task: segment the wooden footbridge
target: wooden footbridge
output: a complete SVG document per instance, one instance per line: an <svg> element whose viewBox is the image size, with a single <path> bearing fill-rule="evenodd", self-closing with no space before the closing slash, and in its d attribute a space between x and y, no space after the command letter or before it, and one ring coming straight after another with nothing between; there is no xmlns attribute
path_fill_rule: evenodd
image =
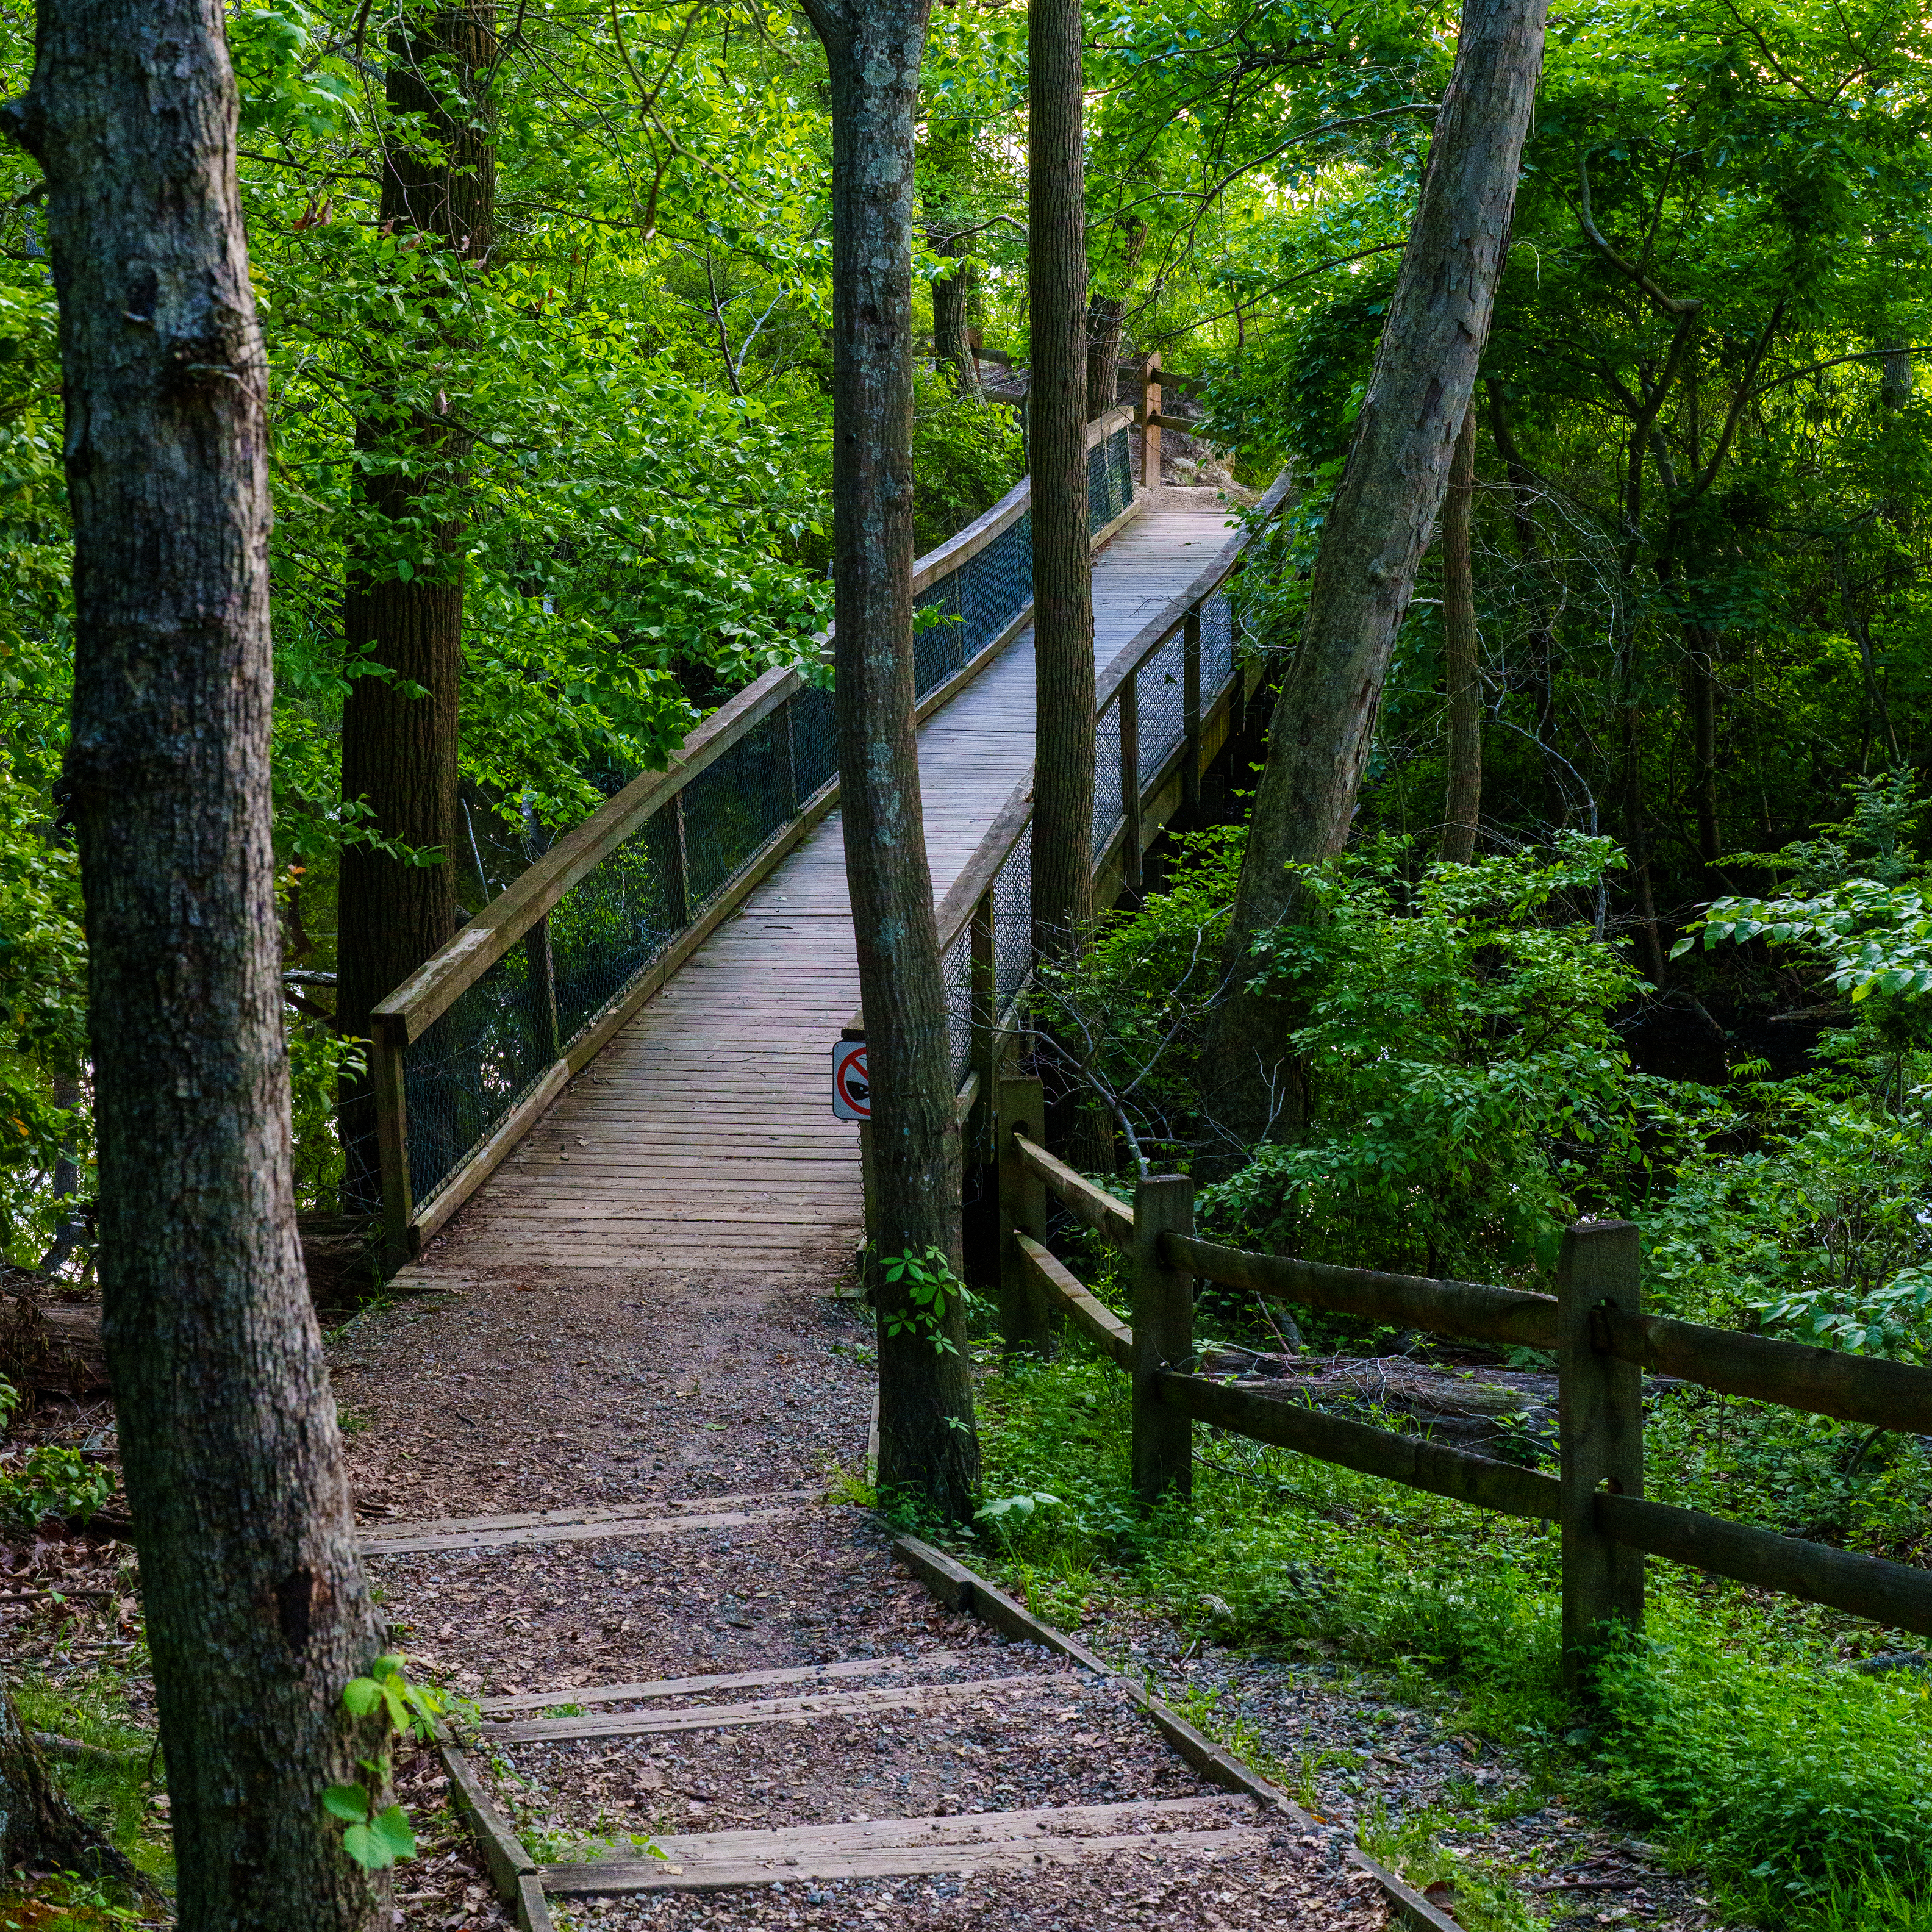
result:
<svg viewBox="0 0 1932 1932"><path fill-rule="evenodd" d="M832 1118L830 1054L859 1000L828 694L794 670L770 673L704 722L663 772L644 775L563 838L376 1011L374 1054L386 1222L392 1250L414 1255L464 1206L458 1246L464 1268L660 1266L767 1276L818 1273L850 1261L862 1219L858 1131ZM1028 828L1034 712L1029 485L1026 483L916 567L916 594L938 616L918 634L921 779L927 838L952 994L956 1071L970 1094L992 1091L991 1045L1028 972ZM1158 478L1158 394L1090 426L1089 481L1100 710L1094 854L1103 904L1138 881L1142 853L1219 749L1247 692L1226 587L1249 537L1214 491L1136 487L1133 470Z"/></svg>

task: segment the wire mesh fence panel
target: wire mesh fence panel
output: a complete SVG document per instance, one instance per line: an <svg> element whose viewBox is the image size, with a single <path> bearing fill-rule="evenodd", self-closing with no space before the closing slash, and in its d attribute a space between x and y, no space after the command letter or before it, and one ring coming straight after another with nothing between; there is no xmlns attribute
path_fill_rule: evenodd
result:
<svg viewBox="0 0 1932 1932"><path fill-rule="evenodd" d="M837 776L838 760L836 719L830 690L808 686L795 693L785 707L793 769L801 807L817 796Z"/></svg>
<svg viewBox="0 0 1932 1932"><path fill-rule="evenodd" d="M1132 435L1124 426L1108 440L1111 474L1110 488L1117 506L1114 514L1126 508L1133 497Z"/></svg>
<svg viewBox="0 0 1932 1932"><path fill-rule="evenodd" d="M1094 769L1093 849L1096 856L1102 851L1122 816L1120 759L1120 720L1118 702L1110 703L1096 718Z"/></svg>
<svg viewBox="0 0 1932 1932"><path fill-rule="evenodd" d="M956 571L938 580L917 598L915 608L920 619L915 627L914 641L916 694L922 698L963 667L971 648L965 635L958 594L964 571Z"/></svg>
<svg viewBox="0 0 1932 1932"><path fill-rule="evenodd" d="M1022 829L1018 841L996 873L993 886L994 974L998 1011L1003 1016L1018 995L1031 963L1030 824Z"/></svg>
<svg viewBox="0 0 1932 1932"><path fill-rule="evenodd" d="M554 1061L548 1012L537 1010L537 990L526 951L519 945L469 986L406 1049L404 1063L409 1167L412 1192L419 1207L433 1196L541 1079Z"/></svg>
<svg viewBox="0 0 1932 1932"><path fill-rule="evenodd" d="M971 926L969 920L946 950L942 964L946 992L946 1017L950 1064L956 1086L963 1078L970 1057L973 1030L973 994L971 962Z"/></svg>
<svg viewBox="0 0 1932 1932"><path fill-rule="evenodd" d="M1161 644L1138 671L1138 779L1144 789L1153 779L1167 758L1181 744L1185 736L1184 636L1178 630Z"/></svg>
<svg viewBox="0 0 1932 1932"><path fill-rule="evenodd" d="M792 782L789 740L782 716L775 712L760 721L684 788L682 794L686 874L691 916L694 919L757 857L768 842L789 824L798 812Z"/></svg>
<svg viewBox="0 0 1932 1932"><path fill-rule="evenodd" d="M662 806L632 836L602 860L552 910L548 919L560 1042L566 1047L607 1008L625 994L688 922L675 800Z"/></svg>
<svg viewBox="0 0 1932 1932"><path fill-rule="evenodd" d="M1226 589L1216 590L1203 604L1202 613L1202 692L1204 710L1217 698L1232 679L1234 663L1234 640L1232 607Z"/></svg>

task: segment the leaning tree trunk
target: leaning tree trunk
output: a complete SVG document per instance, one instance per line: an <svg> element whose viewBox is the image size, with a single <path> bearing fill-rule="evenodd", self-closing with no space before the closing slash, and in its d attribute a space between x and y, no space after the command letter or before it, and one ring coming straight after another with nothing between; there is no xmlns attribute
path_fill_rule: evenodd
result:
<svg viewBox="0 0 1932 1932"><path fill-rule="evenodd" d="M1294 914L1300 899L1293 866L1330 856L1344 843L1372 736L1384 678L1427 536L1443 500L1453 448L1468 410L1507 243L1521 154L1541 59L1545 0L1465 0L1455 68L1436 121L1420 200L1346 469L1327 522L1310 587L1300 645L1277 704L1223 958L1231 991L1216 1013L1209 1047L1209 1106L1221 1132L1238 1146L1298 1125L1280 1102L1297 1090L1283 1036L1288 1016L1279 1004L1243 988L1255 940Z"/></svg>
<svg viewBox="0 0 1932 1932"><path fill-rule="evenodd" d="M387 394L365 405L356 434L364 524L350 560L343 617L346 642L380 669L353 681L342 718L341 784L344 799L367 802L373 827L404 846L440 855L433 864L409 864L365 844L346 847L340 858L336 1024L350 1036L368 1036L371 1010L448 940L458 924L454 882L466 520L446 506L462 490L468 438L448 414ZM492 0L432 13L419 27L398 27L390 41L386 94L391 115L418 116L432 139L419 149L392 144L386 152L379 219L441 247L452 274L481 272L494 241L494 163L485 100L496 46ZM368 1208L379 1201L372 1089L366 1075L345 1076L340 1094L346 1201ZM418 386L419 369L392 370L386 380ZM427 514L430 532L425 563L414 531ZM466 110L430 84L454 85Z"/></svg>
<svg viewBox="0 0 1932 1932"><path fill-rule="evenodd" d="M70 1804L52 1778L33 1734L24 1724L12 1695L0 1689L0 1872L27 1865L74 1871L90 1877L110 1876L145 1886L146 1881L118 1850Z"/></svg>
<svg viewBox="0 0 1932 1932"><path fill-rule="evenodd" d="M74 710L67 765L82 869L100 1200L99 1277L170 1784L184 1932L371 1932L390 1920L389 1884L351 1862L320 1807L326 1786L353 1778L370 1741L350 1734L340 1693L379 1646L380 1629L358 1565L340 1438L296 1235L271 827L266 374L234 174L238 98L217 0L40 0L32 90L7 110L9 129L46 168L67 416L65 464L75 544Z"/></svg>
<svg viewBox="0 0 1932 1932"><path fill-rule="evenodd" d="M1443 604L1448 751L1444 830L1440 848L1442 858L1466 863L1473 857L1480 818L1483 752L1478 648L1472 557L1475 413L1472 400L1456 440L1442 514Z"/></svg>
<svg viewBox="0 0 1932 1932"><path fill-rule="evenodd" d="M1118 393L1118 374L1126 304L1122 298L1095 296L1089 298L1087 316L1087 382L1086 413L1090 421L1099 418L1115 406Z"/></svg>
<svg viewBox="0 0 1932 1932"><path fill-rule="evenodd" d="M911 243L916 88L930 0L808 0L810 17L829 58L832 110L835 692L842 781L841 808L872 1089L874 1288L878 1312L880 1487L920 1498L955 1522L969 1517L980 1468L962 1302L953 1296L936 1328L910 1299L910 1280L889 1282L878 1263L936 1249L956 1270L960 1260L960 1156L953 1107L946 999L919 788L914 673Z"/></svg>
<svg viewBox="0 0 1932 1932"><path fill-rule="evenodd" d="M1078 952L1092 923L1095 668L1088 500L1086 318L1087 276L1083 172L1082 14L1078 0L1034 0L1028 12L1030 390L1036 717L1030 887L1034 945L1039 956L1058 958Z"/></svg>

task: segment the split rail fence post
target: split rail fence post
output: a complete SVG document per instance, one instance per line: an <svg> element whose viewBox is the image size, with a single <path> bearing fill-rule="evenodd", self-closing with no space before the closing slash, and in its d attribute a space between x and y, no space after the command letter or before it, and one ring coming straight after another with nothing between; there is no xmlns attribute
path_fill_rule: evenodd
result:
<svg viewBox="0 0 1932 1932"><path fill-rule="evenodd" d="M1023 1232L1043 1243L1047 1232L1046 1192L1044 1183L1024 1166L1015 1145L1015 1134L1022 1134L1036 1144L1043 1144L1046 1112L1042 1081L1038 1076L1008 1075L998 1079L995 1121L998 1151L999 1303L1002 1341L1010 1353L1025 1350L1043 1357L1049 1352L1052 1325L1042 1298L1034 1291L1030 1271L1013 1237Z"/></svg>
<svg viewBox="0 0 1932 1932"><path fill-rule="evenodd" d="M1634 1636L1642 1628L1644 1556L1604 1534L1598 1525L1595 1497L1603 1488L1637 1498L1644 1494L1644 1454L1641 1368L1598 1348L1592 1332L1592 1311L1605 1304L1638 1313L1641 1304L1639 1230L1628 1221L1602 1221L1574 1223L1564 1234L1558 1267L1558 1347L1563 1669L1566 1689L1580 1699L1591 1695L1593 1655L1612 1634L1602 1627L1614 1621Z"/></svg>
<svg viewBox="0 0 1932 1932"><path fill-rule="evenodd" d="M1142 488L1144 493L1160 487L1161 436L1159 418L1162 401L1162 388L1160 380L1162 356L1157 350L1148 354L1143 369L1141 404L1137 413L1142 446Z"/></svg>
<svg viewBox="0 0 1932 1932"><path fill-rule="evenodd" d="M1170 1232L1191 1238L1194 1230L1194 1182L1187 1176L1168 1175L1143 1178L1136 1186L1132 1248L1131 1318L1134 1342L1132 1424L1132 1474L1136 1498L1145 1508L1172 1496L1185 1503L1192 1494L1192 1420L1162 1402L1154 1378L1163 1368L1186 1372L1193 1366L1192 1276L1166 1262L1161 1253L1161 1236Z"/></svg>

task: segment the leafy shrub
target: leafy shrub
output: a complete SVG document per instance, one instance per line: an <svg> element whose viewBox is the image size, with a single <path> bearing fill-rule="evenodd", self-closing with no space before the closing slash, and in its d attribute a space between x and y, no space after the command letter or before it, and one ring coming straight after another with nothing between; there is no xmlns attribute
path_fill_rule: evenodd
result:
<svg viewBox="0 0 1932 1932"><path fill-rule="evenodd" d="M28 1531L48 1517L56 1516L83 1522L104 1504L112 1491L113 1479L102 1467L88 1462L80 1452L56 1445L40 1444L24 1452L0 1449L0 1524ZM0 1430L3 1430L20 1401L16 1390L3 1378L0 1378Z"/></svg>
<svg viewBox="0 0 1932 1932"><path fill-rule="evenodd" d="M1551 850L1430 866L1414 880L1405 876L1403 846L1386 840L1309 870L1306 884L1320 914L1267 937L1257 977L1300 1010L1292 1040L1310 1070L1308 1122L1298 1142L1257 1148L1246 1166L1205 1198L1209 1214L1282 1251L1360 1264L1468 1274L1553 1262L1562 1229L1607 1160L1612 1172L1634 1155L1636 1083L1610 1018L1631 998L1636 977L1623 958L1569 912L1572 896L1592 896L1617 856L1608 841L1562 834Z"/></svg>
<svg viewBox="0 0 1932 1932"><path fill-rule="evenodd" d="M982 398L961 395L942 376L924 370L916 377L913 452L915 483L915 544L920 554L940 544L1000 500L1024 473L1021 435L1011 409Z"/></svg>

